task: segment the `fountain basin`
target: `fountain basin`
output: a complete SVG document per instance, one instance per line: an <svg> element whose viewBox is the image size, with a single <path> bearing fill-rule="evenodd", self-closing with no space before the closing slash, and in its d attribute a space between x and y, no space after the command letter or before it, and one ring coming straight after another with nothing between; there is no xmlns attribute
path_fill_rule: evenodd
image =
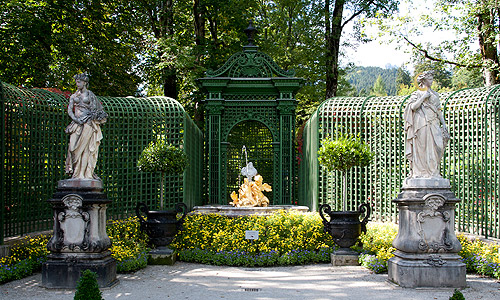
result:
<svg viewBox="0 0 500 300"><path fill-rule="evenodd" d="M309 210L308 206L286 205L273 205L266 207L235 207L231 205L206 205L204 206L195 206L190 214L217 214L229 217L236 217L256 215L263 216L267 216L277 212L281 210L292 211L308 212Z"/></svg>

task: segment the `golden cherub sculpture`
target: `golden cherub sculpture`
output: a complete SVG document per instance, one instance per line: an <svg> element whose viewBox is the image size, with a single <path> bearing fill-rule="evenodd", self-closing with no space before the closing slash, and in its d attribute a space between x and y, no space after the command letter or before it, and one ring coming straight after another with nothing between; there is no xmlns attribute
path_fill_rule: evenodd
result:
<svg viewBox="0 0 500 300"><path fill-rule="evenodd" d="M247 178L244 179L244 183L239 187L238 196L234 190L230 196L233 201L230 204L237 207L254 207L258 206L263 207L267 207L269 204L269 199L263 194L263 190L264 191L268 192L273 190L270 185L266 183L263 183L263 179L261 175L255 175L255 181L251 181Z"/></svg>

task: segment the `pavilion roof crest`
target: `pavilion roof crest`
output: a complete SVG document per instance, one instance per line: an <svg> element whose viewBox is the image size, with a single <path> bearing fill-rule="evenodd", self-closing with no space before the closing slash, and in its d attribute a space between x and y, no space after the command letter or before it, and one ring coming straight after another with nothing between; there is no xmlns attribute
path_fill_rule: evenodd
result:
<svg viewBox="0 0 500 300"><path fill-rule="evenodd" d="M209 69L206 73L206 77L224 77L247 78L259 78L282 77L294 77L296 73L292 70L288 71L281 69L270 56L262 52L254 51L244 51L236 53L230 57L222 67L214 71Z"/></svg>

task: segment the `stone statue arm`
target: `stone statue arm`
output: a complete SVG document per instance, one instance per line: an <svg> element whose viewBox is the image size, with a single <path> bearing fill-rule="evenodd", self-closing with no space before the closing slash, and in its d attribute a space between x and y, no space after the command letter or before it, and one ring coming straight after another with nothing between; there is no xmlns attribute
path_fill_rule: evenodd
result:
<svg viewBox="0 0 500 300"><path fill-rule="evenodd" d="M74 96L73 94L70 98L68 108L68 114L75 123L79 124L83 124L83 122L76 117L74 113Z"/></svg>
<svg viewBox="0 0 500 300"><path fill-rule="evenodd" d="M423 102L430 97L430 92L428 91L422 95L418 95L417 93L413 94L418 98L410 104L410 107L412 111L419 109Z"/></svg>

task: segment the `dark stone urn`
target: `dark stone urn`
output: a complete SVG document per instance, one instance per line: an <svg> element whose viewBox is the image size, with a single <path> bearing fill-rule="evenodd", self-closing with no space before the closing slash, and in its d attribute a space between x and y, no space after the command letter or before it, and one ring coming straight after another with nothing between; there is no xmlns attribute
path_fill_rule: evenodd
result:
<svg viewBox="0 0 500 300"><path fill-rule="evenodd" d="M183 203L176 204L175 209L171 210L150 211L147 205L141 202L136 205L136 214L140 221L142 231L146 232L150 239L150 244L156 248L164 247L170 244L179 230L180 230L185 217L187 213L187 206ZM177 216L178 213L182 213L182 216L178 221ZM142 216L141 212L146 215L147 220Z"/></svg>
<svg viewBox="0 0 500 300"><path fill-rule="evenodd" d="M371 212L370 206L366 203L360 205L357 211L332 211L330 206L326 204L321 205L319 209L320 215L323 221L324 226L324 230L332 236L335 243L341 248L349 248L355 244L362 232L366 232L366 225ZM362 221L360 221L360 217L362 214L366 214ZM324 214L329 214L330 220L326 219Z"/></svg>

